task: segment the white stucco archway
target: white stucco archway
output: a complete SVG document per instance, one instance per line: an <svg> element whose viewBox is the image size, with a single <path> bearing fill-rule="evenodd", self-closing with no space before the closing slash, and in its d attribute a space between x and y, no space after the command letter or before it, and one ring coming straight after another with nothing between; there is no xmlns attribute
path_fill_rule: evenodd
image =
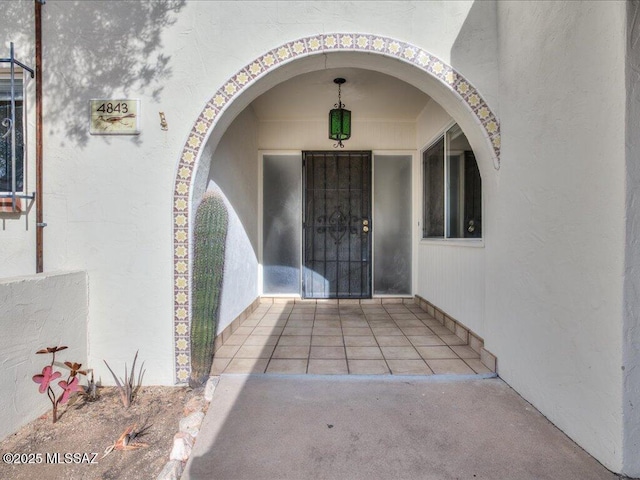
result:
<svg viewBox="0 0 640 480"><path fill-rule="evenodd" d="M473 147L482 173L488 173L491 164L497 170L500 166L500 129L498 119L472 84L449 65L418 47L386 37L366 34L322 34L293 41L269 51L239 71L219 88L205 106L192 127L178 162L174 186L173 217L174 310L173 315L174 339L174 365L176 382L187 381L190 370L190 272L194 182L204 147L211 144L215 146L230 123L249 103L273 86L293 76L327 67L327 62L331 62L331 67L360 67L392 75L427 93L436 101L461 125Z"/></svg>

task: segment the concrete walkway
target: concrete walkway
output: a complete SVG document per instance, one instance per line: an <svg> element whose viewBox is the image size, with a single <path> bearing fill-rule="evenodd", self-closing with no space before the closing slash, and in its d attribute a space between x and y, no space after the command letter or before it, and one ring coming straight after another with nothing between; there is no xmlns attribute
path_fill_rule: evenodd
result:
<svg viewBox="0 0 640 480"><path fill-rule="evenodd" d="M441 480L452 479L494 479L498 480L541 479L566 480L619 479L574 443L500 379L474 376L384 376L248 375L223 375L216 390L182 479L248 480L401 479Z"/></svg>

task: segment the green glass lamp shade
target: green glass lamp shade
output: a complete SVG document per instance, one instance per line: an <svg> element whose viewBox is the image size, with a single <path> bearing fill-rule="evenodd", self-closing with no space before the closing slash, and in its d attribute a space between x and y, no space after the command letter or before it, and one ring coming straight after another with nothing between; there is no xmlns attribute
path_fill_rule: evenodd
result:
<svg viewBox="0 0 640 480"><path fill-rule="evenodd" d="M351 134L351 111L341 108L331 109L329 115L329 138L336 141L340 141L349 139Z"/></svg>

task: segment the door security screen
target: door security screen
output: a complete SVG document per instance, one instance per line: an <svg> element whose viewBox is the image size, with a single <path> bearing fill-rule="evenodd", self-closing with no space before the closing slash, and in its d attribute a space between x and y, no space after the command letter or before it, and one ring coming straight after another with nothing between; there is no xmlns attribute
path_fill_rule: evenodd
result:
<svg viewBox="0 0 640 480"><path fill-rule="evenodd" d="M308 151L303 153L304 212L303 225L303 297L308 298L370 298L372 265L371 258L372 231L371 216L371 151L328 152L324 151Z"/></svg>

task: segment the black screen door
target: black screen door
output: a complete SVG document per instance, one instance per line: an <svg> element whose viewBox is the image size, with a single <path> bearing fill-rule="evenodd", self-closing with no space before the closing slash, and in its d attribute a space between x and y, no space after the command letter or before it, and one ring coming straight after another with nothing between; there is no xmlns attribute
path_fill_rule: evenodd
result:
<svg viewBox="0 0 640 480"><path fill-rule="evenodd" d="M305 198L304 203L304 261L303 292L304 298L371 298L371 151L315 152L303 152Z"/></svg>

